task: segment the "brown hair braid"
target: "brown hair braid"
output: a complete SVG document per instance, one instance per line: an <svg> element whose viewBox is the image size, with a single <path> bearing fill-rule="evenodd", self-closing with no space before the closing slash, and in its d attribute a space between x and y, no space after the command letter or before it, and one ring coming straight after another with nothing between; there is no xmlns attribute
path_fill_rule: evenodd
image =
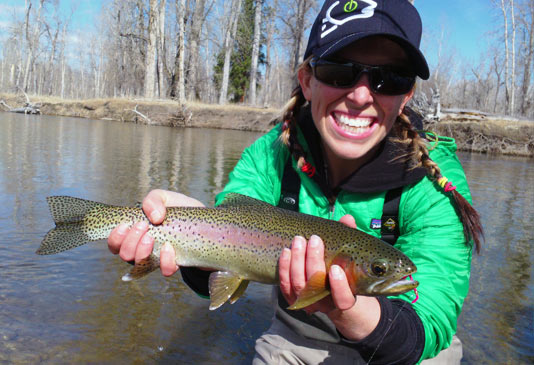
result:
<svg viewBox="0 0 534 365"><path fill-rule="evenodd" d="M316 173L316 168L306 160L306 153L304 149L298 141L297 134L297 130L298 120L301 109L307 102L302 91L302 89L299 84L292 92L290 100L287 102L282 111L281 117L274 121L282 122L282 132L280 136L280 140L288 149L294 160L297 161L297 167L315 181L319 186L324 187L324 182L320 179ZM312 57L310 57L299 66L299 70L305 68L310 68L309 63ZM328 201L333 204L335 200L335 196L327 196Z"/></svg>
<svg viewBox="0 0 534 365"><path fill-rule="evenodd" d="M409 153L407 157L412 161L412 168L424 167L431 178L438 184L442 180L444 184L447 180L442 174L438 165L430 159L426 141L415 131L411 122L407 115L403 112L397 119L395 125L398 137L394 141L408 146ZM456 209L459 214L463 227L465 239L469 242L472 238L474 242L476 252L479 253L481 248L481 241L483 238L483 230L479 214L472 206L456 189L452 190L452 196L455 202Z"/></svg>

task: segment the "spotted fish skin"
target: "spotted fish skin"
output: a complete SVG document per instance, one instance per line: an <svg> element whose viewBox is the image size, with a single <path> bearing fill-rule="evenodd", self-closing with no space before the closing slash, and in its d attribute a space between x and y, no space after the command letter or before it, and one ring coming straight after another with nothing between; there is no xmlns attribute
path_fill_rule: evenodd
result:
<svg viewBox="0 0 534 365"><path fill-rule="evenodd" d="M241 295L249 281L278 285L277 263L283 248L290 247L292 239L299 234L307 239L314 235L321 237L325 244L325 261L327 265L338 264L344 269L354 292L363 295L388 295L399 294L415 288L418 282L401 280L416 271L415 265L400 251L372 236L334 221L281 209L257 200L237 194L228 194L223 204L215 208L182 207L168 208L165 219L161 225L152 225L140 208L113 206L71 197L59 196L47 198L56 227L47 233L37 253L45 255L58 253L89 242L107 238L113 229L121 223L132 225L136 222L145 221L149 223L149 233L155 240L153 253L147 260L136 265L129 276L135 278L145 275L158 267L161 246L166 242L172 244L176 253L176 263L181 266L211 267L215 270L210 279L211 309L215 309L229 299L232 303ZM319 297L328 295L328 290L323 287L301 300L299 307L308 305Z"/></svg>

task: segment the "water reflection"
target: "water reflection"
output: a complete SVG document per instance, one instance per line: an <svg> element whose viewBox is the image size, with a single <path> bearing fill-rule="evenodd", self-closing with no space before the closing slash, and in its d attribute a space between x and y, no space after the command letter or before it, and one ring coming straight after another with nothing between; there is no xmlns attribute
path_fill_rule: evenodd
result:
<svg viewBox="0 0 534 365"><path fill-rule="evenodd" d="M483 359L497 363L534 363L534 334L533 330L534 312L532 304L534 294L534 258L532 250L534 206L530 203L534 200L534 183L533 161L519 158L460 154L470 182L474 201L482 215L486 238L485 246L481 256L474 257L471 280L471 290L465 304L459 327L459 333L467 348L464 357L464 363L476 363Z"/></svg>
<svg viewBox="0 0 534 365"><path fill-rule="evenodd" d="M255 339L270 323L269 286L252 285L238 302L215 311L207 310L207 303L184 286L179 276L166 279L156 274L128 285L119 279L128 269L127 265L108 253L104 243L87 245L55 256L40 257L33 254L44 234L53 225L44 198L54 194L65 194L117 204L129 204L141 200L151 188L167 188L191 195L210 205L227 180L228 175L244 148L257 138L258 134L233 131L194 129L176 129L80 119L28 116L0 113L0 324L0 362L73 362L110 363L121 362L250 363ZM459 335L464 343L464 363L534 363L534 259L532 247L534 224L534 171L533 160L470 154L459 154L470 181L473 198L482 215L486 238L483 254L473 258L471 290L459 322Z"/></svg>

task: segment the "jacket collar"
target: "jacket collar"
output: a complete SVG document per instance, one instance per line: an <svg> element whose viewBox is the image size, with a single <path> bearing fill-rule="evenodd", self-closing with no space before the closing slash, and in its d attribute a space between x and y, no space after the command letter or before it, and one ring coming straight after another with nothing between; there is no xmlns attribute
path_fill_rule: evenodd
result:
<svg viewBox="0 0 534 365"><path fill-rule="evenodd" d="M328 187L326 183L326 172L322 150L320 136L312 119L310 107L307 106L301 109L299 121L299 126L306 141L315 165L319 180L321 181L320 185L326 196L337 196L340 190L344 190L355 193L371 193L387 191L393 189L418 182L426 175L426 170L421 167L410 169L409 162L401 159L393 161L395 157L403 155L408 152L408 147L392 141L394 135L392 131L385 139L377 152L376 156L349 176L337 187Z"/></svg>

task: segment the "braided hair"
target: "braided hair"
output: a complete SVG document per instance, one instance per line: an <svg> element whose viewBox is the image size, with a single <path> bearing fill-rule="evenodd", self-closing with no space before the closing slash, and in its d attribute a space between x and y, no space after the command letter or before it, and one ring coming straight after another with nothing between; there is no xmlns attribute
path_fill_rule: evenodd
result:
<svg viewBox="0 0 534 365"><path fill-rule="evenodd" d="M447 193L451 193L463 227L466 242L474 241L476 253L480 252L483 231L479 214L472 206L441 173L439 166L430 158L426 140L422 138L414 128L404 110L397 118L394 124L397 137L393 141L407 146L408 153L397 158L407 158L411 163L411 168L423 167L427 171L427 175ZM281 116L278 121L282 123L282 132L279 139L288 149L290 154L297 163L298 168L320 185L323 185L315 173L315 167L306 161L305 151L297 140L297 127L299 114L302 108L307 102L299 84L293 91L289 100L284 107ZM299 70L309 68L310 57L299 66Z"/></svg>

